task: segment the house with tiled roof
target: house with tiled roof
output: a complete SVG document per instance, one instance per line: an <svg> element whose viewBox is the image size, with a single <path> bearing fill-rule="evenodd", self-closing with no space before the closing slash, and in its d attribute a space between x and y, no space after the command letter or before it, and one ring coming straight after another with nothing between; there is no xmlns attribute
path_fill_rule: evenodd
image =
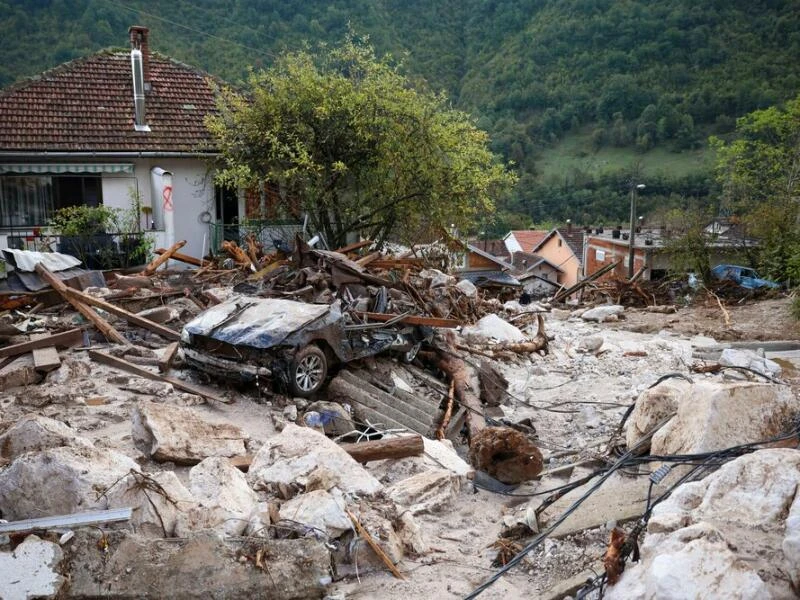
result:
<svg viewBox="0 0 800 600"><path fill-rule="evenodd" d="M541 297L551 295L560 287L559 279L565 271L540 255L524 252L514 252L511 264L513 268L511 272L514 276L523 286L526 292L533 297Z"/></svg>
<svg viewBox="0 0 800 600"><path fill-rule="evenodd" d="M582 265L584 238L584 232L580 229L568 226L563 228L554 228L539 242L532 252L543 258L553 265L559 268L562 272L559 276L558 283L569 288L580 280L582 273Z"/></svg>
<svg viewBox="0 0 800 600"><path fill-rule="evenodd" d="M548 234L548 230L512 230L503 237L503 241L509 254L513 254L519 252L532 253L534 249Z"/></svg>
<svg viewBox="0 0 800 600"><path fill-rule="evenodd" d="M129 29L131 51L105 51L67 63L0 92L0 247L22 247L40 233L58 209L73 205L103 205L128 210L136 198L144 209L137 226L154 232L157 245L167 245L176 240L188 240L185 252L199 257L208 247L209 222L233 223L244 210L243 195L215 187L210 165L216 153L203 119L215 110L215 82L203 72L150 51L147 28L135 26Z"/></svg>

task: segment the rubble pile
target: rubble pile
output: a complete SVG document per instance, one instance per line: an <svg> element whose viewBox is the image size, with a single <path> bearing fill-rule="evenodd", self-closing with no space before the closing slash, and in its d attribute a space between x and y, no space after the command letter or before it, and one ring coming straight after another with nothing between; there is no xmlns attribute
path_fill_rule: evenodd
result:
<svg viewBox="0 0 800 600"><path fill-rule="evenodd" d="M433 597L445 586L456 596L565 598L570 596L632 598L679 597L685 584L695 597L792 597L800 554L794 491L800 479L797 420L800 400L782 376L792 367L745 348L709 352L712 341L663 333L644 335L612 328L630 309L623 303L556 308L500 301L417 259L402 258L315 249L299 240L294 253L228 245L232 268L180 255L174 246L140 273L94 275L54 272L40 263L24 279L39 278L48 285L0 317L0 518L0 582L15 574L11 597L224 597L228 598ZM158 271L168 258L195 263L185 271Z"/></svg>

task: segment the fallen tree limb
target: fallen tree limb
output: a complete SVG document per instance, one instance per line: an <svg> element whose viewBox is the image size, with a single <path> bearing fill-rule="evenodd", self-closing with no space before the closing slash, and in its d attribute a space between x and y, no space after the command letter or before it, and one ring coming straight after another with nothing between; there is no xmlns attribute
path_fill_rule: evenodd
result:
<svg viewBox="0 0 800 600"><path fill-rule="evenodd" d="M139 275L152 276L161 265L165 263L181 248L187 244L186 240L183 240L176 243L168 249L162 254L158 256L146 266L144 270Z"/></svg>
<svg viewBox="0 0 800 600"><path fill-rule="evenodd" d="M107 340L118 343L127 345L128 342L124 336L93 310L88 306L68 293L70 289L42 263L38 263L35 267L36 272L56 291L83 316L93 324L104 336Z"/></svg>
<svg viewBox="0 0 800 600"><path fill-rule="evenodd" d="M446 435L446 431L451 419L454 399L454 383L451 382L448 396L448 400L445 412L441 424L435 433L436 439L441 440L445 439Z"/></svg>

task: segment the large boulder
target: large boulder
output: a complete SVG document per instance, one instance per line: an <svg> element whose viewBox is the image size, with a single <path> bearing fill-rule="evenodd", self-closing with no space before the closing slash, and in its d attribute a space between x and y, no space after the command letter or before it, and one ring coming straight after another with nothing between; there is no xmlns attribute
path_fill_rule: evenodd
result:
<svg viewBox="0 0 800 600"><path fill-rule="evenodd" d="M78 435L77 432L62 422L42 416L31 414L20 419L0 436L0 457L13 460L25 453L44 450L64 446L69 446L85 448L90 448L94 445L88 440Z"/></svg>
<svg viewBox="0 0 800 600"><path fill-rule="evenodd" d="M624 307L620 305L605 305L589 309L579 314L581 318L586 321L593 321L601 323L607 321L612 321L617 320L624 311Z"/></svg>
<svg viewBox="0 0 800 600"><path fill-rule="evenodd" d="M800 513L796 495L800 480L800 451L791 449L766 449L742 456L726 464L703 480L684 484L654 509L642 547L642 560L626 569L617 585L609 588L608 599L645 600L661 598L734 598L738 599L765 598L795 598L788 577L798 580L797 523L789 520Z"/></svg>
<svg viewBox="0 0 800 600"><path fill-rule="evenodd" d="M293 424L287 424L280 434L269 439L256 454L248 472L248 479L256 490L269 489L272 485L298 483L305 487L309 475L320 466L331 473L336 480L334 484L346 494L363 495L370 495L382 489L381 484L337 444L313 429L300 427Z"/></svg>
<svg viewBox="0 0 800 600"><path fill-rule="evenodd" d="M281 505L279 513L281 519L303 524L326 534L331 538L336 538L353 527L350 519L345 511L346 504L341 492L334 488L330 492L320 489L311 491L297 496Z"/></svg>
<svg viewBox="0 0 800 600"><path fill-rule="evenodd" d="M722 352L719 360L719 364L726 366L740 367L753 370L764 375L772 377L780 377L782 370L779 364L762 356L751 350L747 349L726 348Z"/></svg>
<svg viewBox="0 0 800 600"><path fill-rule="evenodd" d="M141 535L157 537L173 537L180 512L194 507L194 498L171 470L149 474L134 472L121 480L106 494L109 508L128 507L133 508L131 522L135 531Z"/></svg>
<svg viewBox="0 0 800 600"><path fill-rule="evenodd" d="M708 382L702 382L693 385L680 399L675 416L652 437L651 453L659 455L701 453L768 439L787 431L800 410L800 401L787 386L762 383L745 383L723 384Z"/></svg>
<svg viewBox="0 0 800 600"><path fill-rule="evenodd" d="M665 419L675 415L683 399L688 397L693 384L684 379L670 378L644 391L637 399L633 410L626 424L626 442L629 449L635 447L644 436ZM642 451L647 449L642 447Z"/></svg>
<svg viewBox="0 0 800 600"><path fill-rule="evenodd" d="M462 478L448 470L438 469L423 472L398 482L386 490L388 495L395 503L414 514L435 512L448 506L461 490Z"/></svg>
<svg viewBox="0 0 800 600"><path fill-rule="evenodd" d="M26 600L30 598L56 598L67 579L58 572L63 558L63 553L58 544L41 539L34 535L30 535L11 552L0 552L0 599L5 600Z"/></svg>
<svg viewBox="0 0 800 600"><path fill-rule="evenodd" d="M481 318L474 326L463 327L461 334L470 341L478 343L485 343L494 341L506 343L514 343L526 341L526 336L518 328L504 320L493 312Z"/></svg>
<svg viewBox="0 0 800 600"><path fill-rule="evenodd" d="M106 509L106 499L99 496L132 470L137 470L138 466L132 459L115 451L80 447L60 447L21 455L7 469L0 471L0 508L5 518L14 520L55 515L63 515L95 509Z"/></svg>
<svg viewBox="0 0 800 600"><path fill-rule="evenodd" d="M158 404L150 402L140 402L132 414L132 433L135 444L146 456L158 461L169 461L181 464L194 464L208 457L217 456L228 457L245 454L244 434L238 427L228 424L213 424L201 419L193 409L166 404Z"/></svg>
<svg viewBox="0 0 800 600"><path fill-rule="evenodd" d="M259 498L255 492L250 488L244 475L226 459L222 457L209 457L191 469L189 474L190 490L197 504L178 515L175 532L178 537L187 537L190 532L205 529L217 530L228 536L241 535L247 527L250 517L258 507Z"/></svg>

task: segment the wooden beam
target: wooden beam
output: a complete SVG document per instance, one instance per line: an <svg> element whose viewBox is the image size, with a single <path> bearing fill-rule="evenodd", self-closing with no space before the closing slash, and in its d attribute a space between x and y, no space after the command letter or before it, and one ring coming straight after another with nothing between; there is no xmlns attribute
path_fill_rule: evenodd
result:
<svg viewBox="0 0 800 600"><path fill-rule="evenodd" d="M35 371L46 373L60 367L61 362L57 349L52 345L34 349L32 353L34 364ZM31 341L47 340L51 337L47 334L31 334Z"/></svg>
<svg viewBox="0 0 800 600"><path fill-rule="evenodd" d="M167 346L162 356L158 362L158 367L159 371L163 373L167 372L170 368L178 349L179 342L176 341Z"/></svg>
<svg viewBox="0 0 800 600"><path fill-rule="evenodd" d="M169 340L180 340L180 333L174 330L154 322L144 317L137 315L115 305L107 302L101 299L70 288L66 290L67 296L96 307L121 318L132 324L148 330L161 336Z"/></svg>
<svg viewBox="0 0 800 600"><path fill-rule="evenodd" d="M451 319L428 317L424 317L416 315L408 315L401 318L396 322L412 325L416 325L446 328L455 328L460 326L461 322ZM374 321L385 322L397 319L400 315L393 314L366 312L357 312L356 314L363 318Z"/></svg>
<svg viewBox="0 0 800 600"><path fill-rule="evenodd" d="M360 266L364 267L377 260L381 257L381 252L373 252L373 253L358 259L354 262Z"/></svg>
<svg viewBox="0 0 800 600"><path fill-rule="evenodd" d="M51 335L45 338L34 340L0 348L0 358L5 357L11 357L30 352L36 349L50 346L65 347L70 347L82 343L83 339L83 329L77 328L60 333Z"/></svg>
<svg viewBox="0 0 800 600"><path fill-rule="evenodd" d="M159 256L149 263L141 273L141 275L152 276L161 265L165 263L181 248L187 243L185 239L176 243Z"/></svg>
<svg viewBox="0 0 800 600"><path fill-rule="evenodd" d="M184 254L177 252L173 252L170 259L199 267L206 266L212 264L211 261L200 259ZM163 248L158 248L153 252L158 255L162 255L168 251Z"/></svg>
<svg viewBox="0 0 800 600"><path fill-rule="evenodd" d="M358 242L341 247L335 250L337 252L342 254L346 254L360 249L369 246L374 242L371 240L363 240L365 241Z"/></svg>
<svg viewBox="0 0 800 600"><path fill-rule="evenodd" d="M42 263L38 263L35 267L36 272L56 291L69 303L88 320L94 324L107 340L118 343L127 345L128 341L112 326L87 305L69 294L69 291L76 291L69 288Z"/></svg>
<svg viewBox="0 0 800 600"><path fill-rule="evenodd" d="M401 258L399 259L379 259L370 263L369 266L373 268L390 269L396 268L400 269L412 266L419 267L424 266L424 260L417 258Z"/></svg>
<svg viewBox="0 0 800 600"><path fill-rule="evenodd" d="M386 459L396 459L414 456L421 456L424 452L424 445L423 438L418 435L414 435L348 444L343 444L339 446L358 462L363 463L370 461Z"/></svg>
<svg viewBox="0 0 800 600"><path fill-rule="evenodd" d="M150 380L166 382L171 384L176 388L202 397L210 400L225 403L230 402L212 391L202 387L189 384L179 379L157 374L123 359L95 350L89 350L89 355L91 359L99 363L119 369Z"/></svg>

